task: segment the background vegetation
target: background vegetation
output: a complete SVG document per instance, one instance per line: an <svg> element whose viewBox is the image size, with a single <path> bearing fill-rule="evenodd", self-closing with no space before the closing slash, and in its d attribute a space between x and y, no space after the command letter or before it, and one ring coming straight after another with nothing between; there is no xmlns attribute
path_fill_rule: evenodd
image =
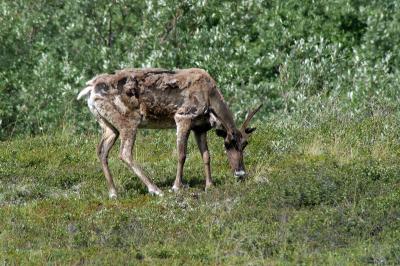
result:
<svg viewBox="0 0 400 266"><path fill-rule="evenodd" d="M339 0L335 1L256 1L222 1L206 0L202 1L148 0L43 1L18 0L0 2L0 137L4 139L22 133L34 134L52 129L69 127L72 131L93 128L84 105L75 101L75 96L87 80L98 73L109 72L125 67L151 67L179 68L198 67L206 69L217 81L226 98L239 117L243 117L245 108L266 101L266 107L260 117L266 118L269 114L284 110L285 116L297 112L306 113L325 112L327 102L334 104L338 111L353 114L392 111L398 112L400 51L400 3L394 0L380 1Z"/></svg>
<svg viewBox="0 0 400 266"><path fill-rule="evenodd" d="M0 4L0 147L0 262L20 264L68 263L73 264L181 264L333 264L400 264L400 130L400 2L395 0L275 1L196 1L104 0L86 1L2 0ZM108 201L104 177L94 151L98 138L97 128L84 102L75 101L77 93L93 75L125 67L143 67L147 66L169 68L201 67L207 70L216 80L238 119L243 118L247 109L263 101L264 107L257 116L257 129L246 152L245 158L250 177L245 183L237 183L231 176L220 140L210 133L213 175L216 181L216 188L205 193L201 159L191 138L184 178L191 187L177 194L167 193L163 199L146 196L144 186L117 159L117 149L113 150L110 162L120 194L118 201ZM172 184L176 170L174 131L140 131L134 156L165 193Z"/></svg>

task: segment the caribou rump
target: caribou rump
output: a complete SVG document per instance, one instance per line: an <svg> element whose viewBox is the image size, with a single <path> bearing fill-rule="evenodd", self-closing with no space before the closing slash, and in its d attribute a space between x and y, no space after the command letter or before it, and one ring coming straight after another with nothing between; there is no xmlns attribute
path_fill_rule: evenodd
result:
<svg viewBox="0 0 400 266"><path fill-rule="evenodd" d="M242 179L245 175L245 169L243 159L243 151L250 135L256 129L247 127L251 119L261 106L250 112L239 130L235 125L233 116L226 103L213 78L205 71L201 69L193 69L169 70L154 68L147 68L143 69L124 69L111 74L102 74L95 77L86 83L87 87L79 93L78 98L87 97L88 106L103 130L102 138L98 146L97 151L107 182L110 198L117 198L117 193L108 164L108 154L119 135L121 140L119 157L141 180L147 187L149 193L162 196L162 191L149 179L136 161L132 158L132 150L138 128L176 128L178 159L176 179L171 190L178 191L182 186L183 167L186 157L187 143L190 132L194 132L195 138L203 160L206 179L205 184L207 190L212 184L210 161L210 156L207 144L207 131L215 127L217 135L224 138L224 144L228 160L235 176Z"/></svg>

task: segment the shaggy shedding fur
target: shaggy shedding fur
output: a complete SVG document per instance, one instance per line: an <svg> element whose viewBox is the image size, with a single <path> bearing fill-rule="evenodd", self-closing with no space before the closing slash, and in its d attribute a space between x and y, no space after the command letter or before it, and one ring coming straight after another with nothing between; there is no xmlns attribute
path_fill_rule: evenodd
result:
<svg viewBox="0 0 400 266"><path fill-rule="evenodd" d="M173 186L173 190L178 190L182 185L183 166L185 161L187 141L190 131L194 132L205 165L206 181L206 188L212 185L211 174L206 136L206 132L213 127L218 127L224 131L225 144L232 169L241 176L245 175L243 161L243 151L248 134L237 129L232 115L214 81L208 73L201 69L168 70L155 68L145 69L124 69L111 74L101 74L86 83L86 87L80 92L77 98L88 97L89 108L103 129L103 136L98 148L98 152L108 184L110 197L116 197L116 191L111 174L108 167L108 154L117 137L121 135L121 144L120 157L127 165L144 183L148 188L149 192L158 195L162 194L161 190L147 178L137 163L133 160L131 155L137 128L177 128L178 166L176 179Z"/></svg>

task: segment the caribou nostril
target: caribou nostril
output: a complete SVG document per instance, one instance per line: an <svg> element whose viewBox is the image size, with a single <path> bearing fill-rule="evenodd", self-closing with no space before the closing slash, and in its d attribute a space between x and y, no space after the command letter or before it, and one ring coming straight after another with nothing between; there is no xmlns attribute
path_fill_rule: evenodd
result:
<svg viewBox="0 0 400 266"><path fill-rule="evenodd" d="M234 172L235 177L240 177L238 178L245 176L246 172L245 174L245 171L241 170L237 171L239 170L235 170L235 174Z"/></svg>

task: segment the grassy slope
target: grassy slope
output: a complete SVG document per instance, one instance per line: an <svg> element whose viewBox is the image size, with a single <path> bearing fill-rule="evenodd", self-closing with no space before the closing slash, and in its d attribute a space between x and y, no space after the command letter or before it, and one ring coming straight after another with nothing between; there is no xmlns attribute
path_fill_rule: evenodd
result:
<svg viewBox="0 0 400 266"><path fill-rule="evenodd" d="M229 172L221 141L211 133L212 165L216 187L207 193L203 192L203 172L201 160L192 138L189 146L190 153L185 169L186 179L190 184L190 188L178 194L168 193L162 198L148 196L137 178L132 175L117 158L117 149L113 150L110 162L120 193L118 201L108 201L104 177L94 151L99 136L69 136L65 134L21 139L0 143L0 262L35 263L51 262L78 263L165 263L241 263L245 262L279 264L293 263L336 264L371 263L400 264L400 163L400 147L397 118L393 117L378 117L355 121L332 120L311 128L291 128L272 123L259 128L246 152L246 161L251 177L244 183L236 183ZM174 131L145 131L139 135L135 155L149 175L167 192L175 177L175 162Z"/></svg>

